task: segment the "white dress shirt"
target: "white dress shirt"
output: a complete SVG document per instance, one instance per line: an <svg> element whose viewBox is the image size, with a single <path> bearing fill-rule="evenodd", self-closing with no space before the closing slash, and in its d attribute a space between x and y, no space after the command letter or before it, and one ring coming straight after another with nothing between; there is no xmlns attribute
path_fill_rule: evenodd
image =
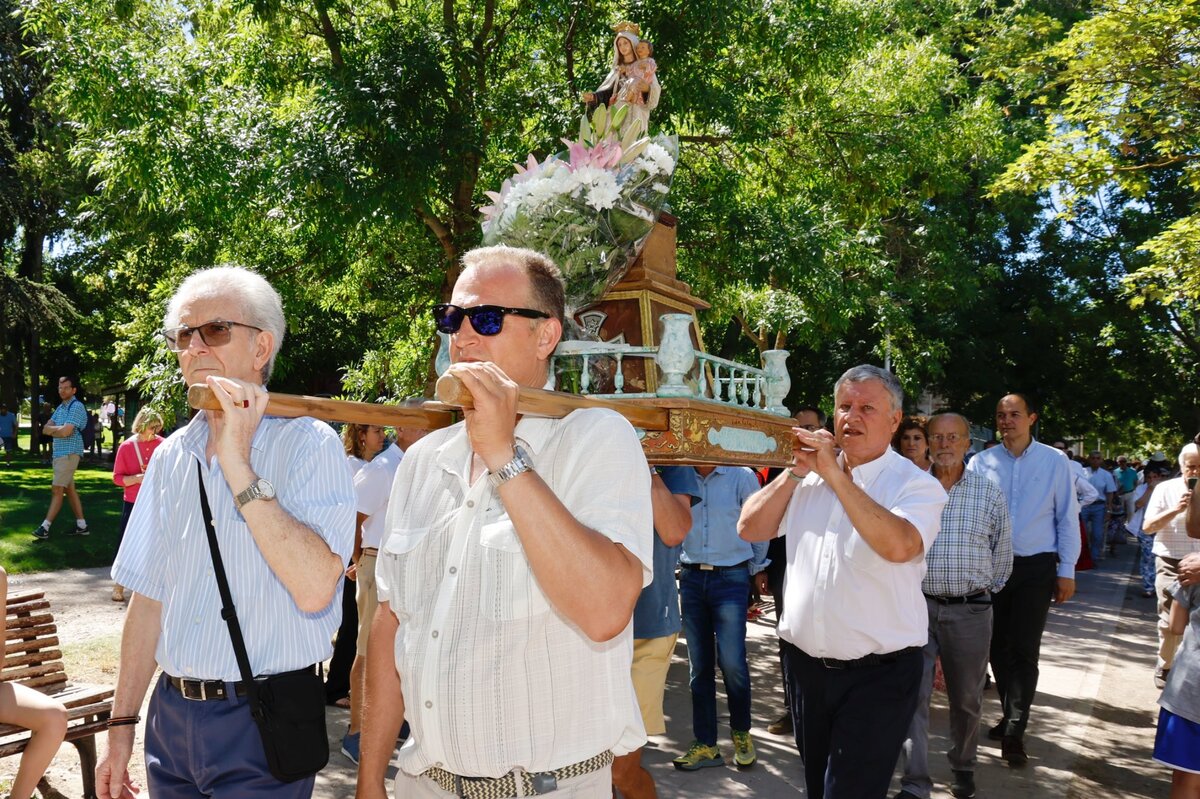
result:
<svg viewBox="0 0 1200 799"><path fill-rule="evenodd" d="M462 423L427 435L408 450L396 475L387 516L387 533L376 567L379 601L387 602L399 621L394 652L412 735L399 754L399 768L413 776L435 765L462 776L498 777L518 767L534 773L561 768L609 750L620 756L644 744L646 737L631 680L632 625L608 642L593 642L551 605L532 572L509 514L486 475L469 485L472 452ZM636 434L628 422L612 411L588 408L559 419L523 417L515 433L537 472L577 521L626 547L643 565L643 587L652 579L652 517L649 470Z"/></svg>
<svg viewBox="0 0 1200 799"><path fill-rule="evenodd" d="M921 587L926 571L925 554L932 546L939 529L942 510L948 498L939 481L890 448L878 458L851 470L851 479L877 503L915 526L924 544L923 552L905 563L892 563L876 553L854 527L834 491L813 471L795 489L777 534L786 536L787 559L784 604L777 634L811 656L847 660L926 644L929 619Z"/></svg>
<svg viewBox="0 0 1200 799"><path fill-rule="evenodd" d="M365 548L379 548L383 540L386 524L386 510L395 474L404 455L403 450L393 443L359 469L354 478L354 486L357 499L357 512L368 517L363 521L361 546Z"/></svg>
<svg viewBox="0 0 1200 799"><path fill-rule="evenodd" d="M1200 539L1193 539L1188 536L1186 530L1186 512L1177 514L1169 520L1155 533L1152 551L1156 556L1178 559L1195 552L1200 552ZM1177 506L1186 489L1186 480L1182 476L1160 482L1154 489L1145 511L1144 518L1154 518Z"/></svg>

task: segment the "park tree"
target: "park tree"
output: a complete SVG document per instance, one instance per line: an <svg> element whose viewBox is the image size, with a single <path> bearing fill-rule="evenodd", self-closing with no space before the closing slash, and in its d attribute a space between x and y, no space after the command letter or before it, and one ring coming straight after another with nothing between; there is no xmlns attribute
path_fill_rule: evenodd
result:
<svg viewBox="0 0 1200 799"><path fill-rule="evenodd" d="M1128 319L1130 307L1145 336L1129 348L1112 341L1112 352L1129 364L1151 363L1160 370L1118 382L1141 396L1152 386L1166 390L1151 400L1152 413L1186 431L1200 426L1197 368L1200 364L1200 221L1200 171L1200 78L1196 64L1200 51L1200 4L1192 0L1170 0L1158 3L1130 3L1105 0L1096 4L1090 17L1069 28L1062 40L1001 68L1019 84L1023 101L1036 111L1044 129L993 185L994 196L1022 194L1040 196L1053 236L1095 257L1096 285L1104 289L1091 297L1106 318ZM1120 421L1118 413L1095 421L1100 429ZM1119 379L1131 370L1127 364L1111 372Z"/></svg>

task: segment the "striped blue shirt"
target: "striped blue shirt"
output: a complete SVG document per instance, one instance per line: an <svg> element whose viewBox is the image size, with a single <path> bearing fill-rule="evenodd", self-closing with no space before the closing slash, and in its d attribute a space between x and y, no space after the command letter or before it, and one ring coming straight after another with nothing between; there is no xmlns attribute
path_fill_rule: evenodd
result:
<svg viewBox="0 0 1200 799"><path fill-rule="evenodd" d="M996 483L1004 494L1012 522L1013 556L1022 557L1051 552L1058 554L1057 576L1073 579L1082 544L1078 519L1080 510L1074 487L1074 479L1067 459L1055 449L1033 440L1020 456L1014 457L1004 445L993 447L978 454L967 464L968 471L979 473Z"/></svg>
<svg viewBox="0 0 1200 799"><path fill-rule="evenodd" d="M161 629L156 651L157 663L173 676L234 681L241 679L226 625L220 615L221 604L200 506L196 467L204 464L209 429L204 412L159 447L150 463L111 575L115 582L162 603ZM268 566L241 515L235 510L233 496L215 456L203 472L219 545L252 668L258 676L294 670L330 657L332 636L341 621L341 580L330 604L318 613L301 612L284 586ZM254 472L274 485L280 507L324 538L343 563L349 559L354 538L355 496L341 443L331 428L317 420L264 417L250 447Z"/></svg>
<svg viewBox="0 0 1200 799"><path fill-rule="evenodd" d="M71 455L83 455L84 449L81 430L87 425L87 415L83 403L73 397L69 400L61 404L52 414L50 422L56 425L62 425L71 424L75 426L72 434L64 438L52 437L52 454L54 458Z"/></svg>

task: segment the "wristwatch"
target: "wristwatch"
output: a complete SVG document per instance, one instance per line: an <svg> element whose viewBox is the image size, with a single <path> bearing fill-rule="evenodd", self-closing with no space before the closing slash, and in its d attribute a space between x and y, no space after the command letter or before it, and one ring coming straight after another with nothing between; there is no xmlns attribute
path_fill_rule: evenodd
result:
<svg viewBox="0 0 1200 799"><path fill-rule="evenodd" d="M235 508L239 511L248 503L258 499L267 500L273 500L275 497L275 488L270 482L262 478L257 478L251 485L235 496Z"/></svg>
<svg viewBox="0 0 1200 799"><path fill-rule="evenodd" d="M524 449L518 445L514 445L514 458L493 473L489 474L488 479L493 488L497 488L504 483L523 473L533 469L532 461Z"/></svg>

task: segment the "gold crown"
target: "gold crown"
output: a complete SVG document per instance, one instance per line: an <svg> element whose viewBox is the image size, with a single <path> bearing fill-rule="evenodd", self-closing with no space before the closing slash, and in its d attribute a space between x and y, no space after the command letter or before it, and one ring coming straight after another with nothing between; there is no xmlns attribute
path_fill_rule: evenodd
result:
<svg viewBox="0 0 1200 799"><path fill-rule="evenodd" d="M618 33L629 32L640 37L640 27L635 23L628 21L622 21L613 26L614 33Z"/></svg>

